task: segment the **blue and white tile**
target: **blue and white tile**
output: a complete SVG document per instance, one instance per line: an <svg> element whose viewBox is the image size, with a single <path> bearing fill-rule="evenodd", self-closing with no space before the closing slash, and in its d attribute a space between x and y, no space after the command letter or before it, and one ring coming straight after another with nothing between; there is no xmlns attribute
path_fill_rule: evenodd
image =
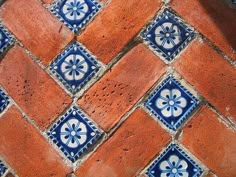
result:
<svg viewBox="0 0 236 177"><path fill-rule="evenodd" d="M172 144L167 147L163 153L158 156L147 170L146 174L150 177L198 177L203 173L203 169L181 148L176 144Z"/></svg>
<svg viewBox="0 0 236 177"><path fill-rule="evenodd" d="M101 135L101 132L93 122L89 120L88 116L81 110L75 106L72 106L66 113L57 120L48 131L47 134L49 137L58 147L71 162L74 162L79 159L79 157L87 151L90 146L94 145Z"/></svg>
<svg viewBox="0 0 236 177"><path fill-rule="evenodd" d="M0 160L0 177L3 177L3 174L4 176L7 171L7 168L5 164Z"/></svg>
<svg viewBox="0 0 236 177"><path fill-rule="evenodd" d="M9 104L10 102L9 103L9 98L5 92L0 88L0 113L2 113L6 108Z"/></svg>
<svg viewBox="0 0 236 177"><path fill-rule="evenodd" d="M59 0L52 6L51 11L54 15L70 29L74 32L78 31L92 19L98 12L101 8L101 5L95 0Z"/></svg>
<svg viewBox="0 0 236 177"><path fill-rule="evenodd" d="M6 52L5 51L6 49L13 44L13 40L14 41L12 36L5 27L1 24L0 25L0 53Z"/></svg>
<svg viewBox="0 0 236 177"><path fill-rule="evenodd" d="M166 78L154 92L150 95L145 103L145 107L159 120L170 129L170 130L175 131L180 127L193 111L199 103L199 100L189 91L178 81L171 75Z"/></svg>
<svg viewBox="0 0 236 177"><path fill-rule="evenodd" d="M100 67L100 66L96 60L83 46L76 42L67 47L50 65L50 70L59 81L73 94L74 94L78 91L88 82L93 78L98 71Z"/></svg>
<svg viewBox="0 0 236 177"><path fill-rule="evenodd" d="M186 47L195 36L195 34L192 28L191 28L187 25L178 17L172 12L168 9L165 9L162 13L157 16L153 21L144 31L141 35L147 45L148 45L157 53L161 56L163 57L165 62L169 63Z"/></svg>

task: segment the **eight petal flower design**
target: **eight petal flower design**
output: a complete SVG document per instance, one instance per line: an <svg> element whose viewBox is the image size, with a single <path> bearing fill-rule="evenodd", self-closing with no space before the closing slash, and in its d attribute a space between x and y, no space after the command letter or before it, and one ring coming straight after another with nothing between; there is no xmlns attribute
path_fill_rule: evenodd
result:
<svg viewBox="0 0 236 177"><path fill-rule="evenodd" d="M183 97L181 96L181 92L177 89L171 89L173 90L165 89L161 91L160 96L156 101L155 103L157 107L157 108L161 109L161 114L162 112L163 116L167 117L167 118L172 116L177 117L181 115L183 111L182 108L185 108L187 105L187 100Z"/></svg>
<svg viewBox="0 0 236 177"><path fill-rule="evenodd" d="M187 171L188 165L186 161L185 160L181 160L178 156L174 155L171 155L168 160L166 160L160 163L161 177L188 177L189 175L189 173Z"/></svg>
<svg viewBox="0 0 236 177"><path fill-rule="evenodd" d="M87 138L87 129L85 125L81 122L74 118L69 120L62 125L60 135L61 141L69 147L72 148L76 148L80 145L84 144L86 142Z"/></svg>
<svg viewBox="0 0 236 177"><path fill-rule="evenodd" d="M67 57L64 61L61 66L61 70L67 80L78 80L82 79L88 70L88 65L85 60L83 56L79 55L76 55L72 54L68 56Z"/></svg>
<svg viewBox="0 0 236 177"><path fill-rule="evenodd" d="M167 49L171 49L175 46L181 42L181 35L180 31L177 26L169 22L166 22L156 28L155 33L155 40L157 44Z"/></svg>
<svg viewBox="0 0 236 177"><path fill-rule="evenodd" d="M66 18L69 20L80 20L84 18L86 14L87 12L88 14L89 8L87 4L86 4L84 0L68 0L64 5L62 8L63 13L64 13Z"/></svg>

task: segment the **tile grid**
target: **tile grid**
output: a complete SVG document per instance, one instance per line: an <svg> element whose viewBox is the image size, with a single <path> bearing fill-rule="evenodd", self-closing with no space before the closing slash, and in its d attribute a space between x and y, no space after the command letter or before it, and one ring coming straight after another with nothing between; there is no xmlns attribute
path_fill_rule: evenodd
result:
<svg viewBox="0 0 236 177"><path fill-rule="evenodd" d="M141 106L139 105L135 106L137 107ZM76 97L75 99L77 99ZM111 65L111 67L112 67L112 66ZM198 92L198 94L199 94L199 93ZM144 97L145 97L145 96L144 95ZM141 104L142 104L142 103L141 102ZM190 117L190 119L191 119L191 118Z"/></svg>

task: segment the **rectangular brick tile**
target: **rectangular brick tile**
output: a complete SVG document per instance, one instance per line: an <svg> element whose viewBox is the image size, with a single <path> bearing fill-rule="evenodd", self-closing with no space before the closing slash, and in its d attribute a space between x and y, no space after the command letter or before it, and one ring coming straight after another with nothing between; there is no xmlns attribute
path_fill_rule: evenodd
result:
<svg viewBox="0 0 236 177"><path fill-rule="evenodd" d="M236 25L236 13L235 9L231 9L223 0L192 0L194 1L186 0L172 0L170 5L174 10L188 22L209 39L224 52L230 57L236 61L236 37L235 33Z"/></svg>
<svg viewBox="0 0 236 177"><path fill-rule="evenodd" d="M25 52L21 47L16 46L10 50L0 64L0 82L9 94L30 118L32 118L35 122L41 129L45 129L52 121L56 119L59 114L64 111L64 110L72 100L66 94L53 79L38 66Z"/></svg>
<svg viewBox="0 0 236 177"><path fill-rule="evenodd" d="M95 19L77 39L82 43L102 61L105 63L109 63L124 47L140 30L151 17L157 12L161 5L161 0L132 0L126 1L116 0L112 0L109 5L104 8L103 10Z"/></svg>
<svg viewBox="0 0 236 177"><path fill-rule="evenodd" d="M165 64L148 49L142 44L140 44L134 48L119 61L114 67L83 96L78 102L82 109L90 115L105 131L109 131L121 118L147 91L158 79L165 71Z"/></svg>
<svg viewBox="0 0 236 177"><path fill-rule="evenodd" d="M0 154L7 162L16 172L19 176L26 177L65 177L71 170L62 160L60 156L46 141L32 125L24 119L20 112L14 107L12 107L3 116L0 120L0 143L1 141L0 150Z"/></svg>
<svg viewBox="0 0 236 177"><path fill-rule="evenodd" d="M177 71L187 80L213 105L223 114L230 119L236 121L236 70L223 58L209 46L204 42L198 41L200 40L195 40L181 56L176 61L174 65Z"/></svg>
<svg viewBox="0 0 236 177"><path fill-rule="evenodd" d="M46 9L36 0L27 0L27 4L25 0L7 0L1 8L1 14L4 23L10 30L24 45L28 49L46 65L73 39L73 33L68 29Z"/></svg>
<svg viewBox="0 0 236 177"><path fill-rule="evenodd" d="M137 175L150 161L167 143L170 139L169 134L162 129L149 115L142 110L138 109L124 122L114 135L103 144L99 148L89 159L82 164L76 172L76 175L80 177L94 177L94 173L97 177L129 177Z"/></svg>
<svg viewBox="0 0 236 177"><path fill-rule="evenodd" d="M208 108L209 107L204 106L185 127L183 131L183 136L181 142L201 161L212 171L219 177L236 177L236 172L235 168L236 166L236 145L235 141L236 137L236 132L225 126L219 119L218 115Z"/></svg>

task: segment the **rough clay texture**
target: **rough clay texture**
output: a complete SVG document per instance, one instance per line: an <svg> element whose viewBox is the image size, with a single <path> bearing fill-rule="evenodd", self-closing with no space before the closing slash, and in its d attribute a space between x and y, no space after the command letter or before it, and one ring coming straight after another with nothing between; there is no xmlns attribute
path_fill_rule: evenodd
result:
<svg viewBox="0 0 236 177"><path fill-rule="evenodd" d="M217 176L232 177L236 175L235 167L236 165L236 146L235 141L236 135L234 131L227 127L219 120L219 116L207 107L205 105L194 117L192 121L183 129L183 137L181 141L192 153L196 154L196 156L214 172Z"/></svg>
<svg viewBox="0 0 236 177"><path fill-rule="evenodd" d="M154 54L149 50L142 44L135 47L126 55L97 83L86 93L84 95L78 102L81 108L87 112L105 131L109 131L121 118L148 90L155 82L165 71L165 64L161 60L157 60Z"/></svg>
<svg viewBox="0 0 236 177"><path fill-rule="evenodd" d="M173 0L169 1L155 0L104 0L98 1L103 8L80 30L75 34L54 16L49 10L52 3L58 1L46 0L0 0L0 20L13 36L14 42L0 56L0 87L9 97L10 104L0 114L0 159L8 168L6 177L146 177L146 170L171 142L182 145L189 156L197 162L204 172L202 176L213 177L236 177L236 172L236 82L235 60L236 40L236 10L232 8L222 0ZM200 100L200 104L175 133L171 131L144 108L144 104L149 96L171 73ZM49 127L72 105L81 108L102 132L101 138L88 148L76 162L72 164L63 153L49 138L46 133ZM162 12L165 7L172 11L195 29L196 38L185 47L171 63L164 62L162 57L151 49L140 36L140 32L150 24L155 16ZM69 93L56 78L51 76L49 69L50 64L72 41L79 41L99 60L102 68L90 82L74 95Z"/></svg>
<svg viewBox="0 0 236 177"><path fill-rule="evenodd" d="M170 139L170 136L158 125L155 122L149 115L142 110L138 109L124 122L117 132L96 151L76 172L77 176L93 177L95 173L97 177L105 177L134 176L138 174L144 165L145 166L149 161L149 159L152 159ZM143 143L147 148L143 148ZM155 139L155 141L152 140Z"/></svg>

